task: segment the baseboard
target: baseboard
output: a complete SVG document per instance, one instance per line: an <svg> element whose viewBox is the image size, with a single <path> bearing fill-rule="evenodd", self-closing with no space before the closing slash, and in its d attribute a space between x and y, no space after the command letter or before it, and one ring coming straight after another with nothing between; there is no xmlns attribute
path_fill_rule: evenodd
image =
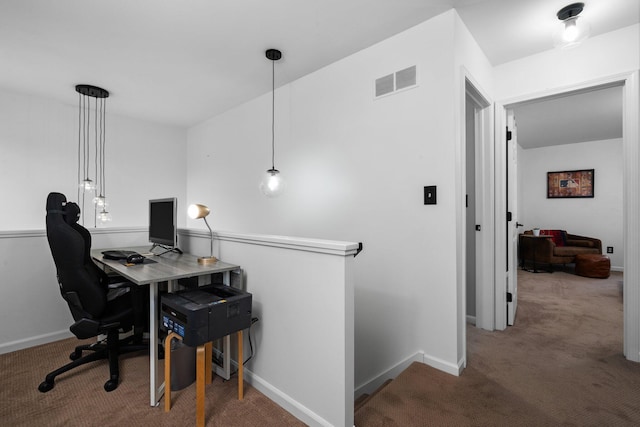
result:
<svg viewBox="0 0 640 427"><path fill-rule="evenodd" d="M333 425L330 422L320 416L285 393L278 389L262 378L252 372L248 369L244 368L245 380L251 385L271 400L290 413L301 421L310 426L318 426L329 427Z"/></svg>
<svg viewBox="0 0 640 427"><path fill-rule="evenodd" d="M386 381L390 379L394 379L410 365L414 362L423 363L442 371L455 376L459 376L464 368L461 360L457 365L447 362L435 357L427 355L422 352L417 352L410 356L356 388L354 394L354 400L364 394L370 394L374 392Z"/></svg>
<svg viewBox="0 0 640 427"><path fill-rule="evenodd" d="M5 343L0 344L0 354L4 354L23 349L53 342L72 337L75 336L68 330L63 330L50 333Z"/></svg>
<svg viewBox="0 0 640 427"><path fill-rule="evenodd" d="M466 322L471 324L476 325L476 316L466 315Z"/></svg>
<svg viewBox="0 0 640 427"><path fill-rule="evenodd" d="M458 377L461 373L463 368L461 360L456 364L451 363L435 357L424 354L424 359L423 363L442 371Z"/></svg>
<svg viewBox="0 0 640 427"><path fill-rule="evenodd" d="M624 272L624 267L615 266L611 266L611 271L622 272Z"/></svg>
<svg viewBox="0 0 640 427"><path fill-rule="evenodd" d="M421 352L417 352L393 366L389 369L377 375L377 376L356 388L354 394L354 400L364 394L371 394L380 387L383 383L389 379L393 379L396 377L410 365L414 362L424 363L424 354Z"/></svg>

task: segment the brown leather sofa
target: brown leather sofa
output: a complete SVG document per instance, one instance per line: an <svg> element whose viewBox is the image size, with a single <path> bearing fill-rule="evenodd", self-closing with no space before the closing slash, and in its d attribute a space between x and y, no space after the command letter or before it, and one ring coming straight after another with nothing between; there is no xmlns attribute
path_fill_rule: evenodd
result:
<svg viewBox="0 0 640 427"><path fill-rule="evenodd" d="M553 264L563 264L574 263L576 255L581 254L602 254L602 248L601 240L594 238L570 234L560 230L552 230L556 232L555 236L548 235L535 237L529 229L519 236L519 256L521 268L524 268L526 262L533 263L534 267L546 264L550 271ZM562 232L562 241L558 240Z"/></svg>

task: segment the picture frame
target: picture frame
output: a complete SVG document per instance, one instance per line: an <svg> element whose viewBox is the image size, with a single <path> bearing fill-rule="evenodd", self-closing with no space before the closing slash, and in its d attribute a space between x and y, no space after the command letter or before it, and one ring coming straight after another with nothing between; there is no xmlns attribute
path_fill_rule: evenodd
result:
<svg viewBox="0 0 640 427"><path fill-rule="evenodd" d="M584 169L580 170L558 171L547 173L547 198L594 198L594 192L595 173L594 169Z"/></svg>

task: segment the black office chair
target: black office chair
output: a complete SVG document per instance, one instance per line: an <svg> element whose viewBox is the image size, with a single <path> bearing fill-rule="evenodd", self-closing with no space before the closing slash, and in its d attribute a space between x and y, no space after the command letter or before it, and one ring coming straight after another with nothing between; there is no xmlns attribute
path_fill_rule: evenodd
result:
<svg viewBox="0 0 640 427"><path fill-rule="evenodd" d="M90 253L91 245L91 234L77 222L79 218L80 210L77 204L71 202L67 203L65 195L58 193L49 193L47 200L46 228L48 241L57 271L58 282L62 296L68 304L75 323L69 327L71 331L78 339L85 339L107 334L106 343L102 340L88 345L77 346L70 356L71 362L49 373L38 388L42 393L52 389L57 376L78 366L97 360L109 359L110 378L104 385L104 389L109 392L117 388L119 380L118 354L148 349L142 338L145 314L145 293L149 290L125 281L122 277L111 278L93 263ZM123 340L119 340L119 331L127 332L133 329L134 333ZM83 356L84 351L90 352Z"/></svg>

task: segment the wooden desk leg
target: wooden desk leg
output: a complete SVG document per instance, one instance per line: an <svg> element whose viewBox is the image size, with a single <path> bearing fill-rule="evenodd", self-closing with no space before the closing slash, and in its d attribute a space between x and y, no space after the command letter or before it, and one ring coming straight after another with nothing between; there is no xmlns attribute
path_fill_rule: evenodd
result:
<svg viewBox="0 0 640 427"><path fill-rule="evenodd" d="M205 365L204 369L205 381L206 384L211 384L212 380L212 350L213 342L209 342L204 344L205 348Z"/></svg>
<svg viewBox="0 0 640 427"><path fill-rule="evenodd" d="M205 423L205 404L204 400L205 384L206 345L201 345L197 347L197 353L196 368L197 372L196 379L196 427L204 427Z"/></svg>
<svg viewBox="0 0 640 427"><path fill-rule="evenodd" d="M243 401L243 334L242 330L237 332L238 348L238 399Z"/></svg>
<svg viewBox="0 0 640 427"><path fill-rule="evenodd" d="M170 332L165 339L164 348L165 346L165 390L164 394L165 400L165 412L169 412L171 408L171 343L172 339L176 339L181 340L180 336L174 332Z"/></svg>

